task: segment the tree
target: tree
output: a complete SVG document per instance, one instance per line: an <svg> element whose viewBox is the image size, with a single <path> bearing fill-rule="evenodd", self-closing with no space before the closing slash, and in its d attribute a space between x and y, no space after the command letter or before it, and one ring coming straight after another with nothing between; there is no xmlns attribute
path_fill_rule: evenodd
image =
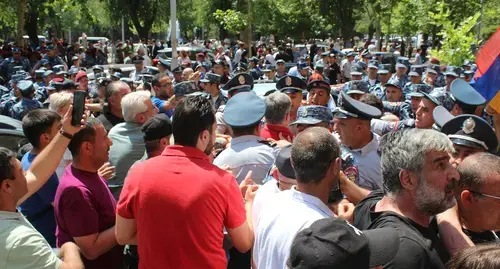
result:
<svg viewBox="0 0 500 269"><path fill-rule="evenodd" d="M355 15L355 9L362 3L361 0L319 0L322 15L329 16L332 18L335 18L335 23L339 28L341 35L345 42L349 41L353 37L355 24L357 18Z"/></svg>
<svg viewBox="0 0 500 269"><path fill-rule="evenodd" d="M472 48L477 46L479 42L476 38L473 30L477 23L480 14L478 13L471 17L465 18L457 27L453 22L446 19L449 15L450 11L444 8L442 4L438 13L430 13L430 15L435 21L443 26L443 30L438 34L442 39L440 48L430 51L431 55L440 59L444 64L460 66L466 59L474 59Z"/></svg>

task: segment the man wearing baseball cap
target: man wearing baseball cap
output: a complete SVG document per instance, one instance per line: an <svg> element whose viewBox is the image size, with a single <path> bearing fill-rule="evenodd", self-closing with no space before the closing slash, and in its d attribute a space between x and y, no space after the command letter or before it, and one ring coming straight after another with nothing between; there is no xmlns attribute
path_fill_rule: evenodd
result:
<svg viewBox="0 0 500 269"><path fill-rule="evenodd" d="M383 228L371 230L361 231L356 228L343 219L326 218L314 222L310 227L303 230L297 234L293 242L289 259L287 264L290 269L317 269L324 268L347 269L360 269L381 268L395 257L398 251L400 241L396 230L392 228Z"/></svg>
<svg viewBox="0 0 500 269"><path fill-rule="evenodd" d="M397 59L396 68L396 72L391 78L388 83L393 83L399 85L401 89L405 86L405 84L409 82L409 78L407 74L406 73L410 64L408 58L404 57L398 57Z"/></svg>
<svg viewBox="0 0 500 269"><path fill-rule="evenodd" d="M300 133L308 128L316 126L318 127L322 127L327 129L331 132L333 130L332 126L333 122L333 115L331 111L325 106L310 105L308 106L303 106L298 109L297 113L297 117L295 121L289 124L291 127L295 127L298 135Z"/></svg>
<svg viewBox="0 0 500 269"><path fill-rule="evenodd" d="M31 68L30 69L30 64L27 58L23 56L21 56L21 52L20 48L16 47L12 48L12 57L10 57L4 60L3 61L0 65L1 74L4 78L8 79L12 78L10 77L15 73L12 69L16 66L21 66L23 71L29 72Z"/></svg>

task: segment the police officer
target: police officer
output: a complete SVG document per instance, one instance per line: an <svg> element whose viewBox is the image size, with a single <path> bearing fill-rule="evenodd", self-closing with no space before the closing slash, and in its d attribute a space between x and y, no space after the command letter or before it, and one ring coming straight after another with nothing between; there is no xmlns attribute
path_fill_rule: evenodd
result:
<svg viewBox="0 0 500 269"><path fill-rule="evenodd" d="M259 66L258 65L259 59L255 57L251 57L249 60L250 70L250 75L254 78L252 79L257 80L261 78L263 74L263 73Z"/></svg>
<svg viewBox="0 0 500 269"><path fill-rule="evenodd" d="M10 85L11 87L10 92L2 95L2 100L0 104L0 110L2 114L6 116L10 116L10 111L13 106L17 103L20 102L22 97L20 92L17 86L19 82L23 80L25 76L21 75L17 74L18 75L13 75L10 81Z"/></svg>
<svg viewBox="0 0 500 269"><path fill-rule="evenodd" d="M94 80L96 80L101 77L105 77L104 68L103 66L99 65L94 65L92 68L94 76Z"/></svg>
<svg viewBox="0 0 500 269"><path fill-rule="evenodd" d="M479 116L482 116L483 108L487 101L484 97L475 90L470 84L465 81L461 79L456 79L451 83L450 88L450 94L448 95L451 100L447 100L446 102L450 101L452 102L451 109L446 108L455 116L463 114L471 114ZM443 101L443 106L445 103Z"/></svg>
<svg viewBox="0 0 500 269"><path fill-rule="evenodd" d="M21 80L17 85L22 97L21 101L12 106L9 112L11 117L15 119L20 120L30 111L34 109L43 108L42 104L38 101L33 99L34 95L34 91L33 82L26 80Z"/></svg>
<svg viewBox="0 0 500 269"><path fill-rule="evenodd" d="M378 152L379 140L379 136L371 131L370 122L372 119L381 117L382 113L379 109L361 102L354 100L345 93L341 93L342 97L342 105L334 111L335 123L334 129L338 134L341 146L341 154L343 165L342 169L348 178L359 186L371 190L382 189L382 178L380 166L380 156Z"/></svg>
<svg viewBox="0 0 500 269"><path fill-rule="evenodd" d="M192 81L184 81L174 85L174 93L176 102L179 102L184 96L195 93L200 91L196 85L196 82Z"/></svg>
<svg viewBox="0 0 500 269"><path fill-rule="evenodd" d="M431 95L435 97L437 99L442 103L444 107L446 107L450 112L453 106L453 101L450 95L450 89L452 82L458 78L461 71L460 68L458 68L454 66L449 66L446 71L445 73L446 79L446 86L442 87L434 88L434 89L431 93Z"/></svg>
<svg viewBox="0 0 500 269"><path fill-rule="evenodd" d="M253 92L246 91L233 96L227 103L224 114L224 121L231 127L233 134L230 147L221 152L215 159L213 163L218 166L228 165L239 184L243 181L249 171L253 171L252 178L257 184L261 184L272 166L279 150L279 148L260 137L261 121L265 114L266 108L264 100L259 97Z"/></svg>
<svg viewBox="0 0 500 269"><path fill-rule="evenodd" d="M292 103L290 113L291 121L296 119L298 109L300 108L302 104L303 96L302 92L307 88L306 82L302 79L298 77L287 75L289 76L282 77L276 84L276 89L283 93L287 94L290 98Z"/></svg>
<svg viewBox="0 0 500 269"><path fill-rule="evenodd" d="M205 78L200 80L200 82L204 84L204 91L209 94L210 94L213 107L216 112L220 106L226 104L228 100L229 99L225 96L223 94L219 87L220 87L221 76L213 73L206 73Z"/></svg>
<svg viewBox="0 0 500 269"><path fill-rule="evenodd" d="M159 72L167 75L173 80L173 74L170 70L171 66L169 61L160 57L159 56L158 61L159 59L157 67Z"/></svg>
<svg viewBox="0 0 500 269"><path fill-rule="evenodd" d="M218 75L221 76L220 83L222 85L227 84L230 78L225 72L225 68L227 65L224 61L219 59L215 61L212 67L212 71L213 73Z"/></svg>
<svg viewBox="0 0 500 269"><path fill-rule="evenodd" d="M183 72L183 68L180 66L179 66L172 70L172 71L174 78L172 82L174 85L183 81L182 72Z"/></svg>
<svg viewBox="0 0 500 269"><path fill-rule="evenodd" d="M411 92L409 87L413 84L421 84L423 83L422 78L423 72L425 67L422 65L412 65L409 72L410 82L406 83L402 89L403 89L403 93L406 98L407 99L408 99L407 94Z"/></svg>
<svg viewBox="0 0 500 269"><path fill-rule="evenodd" d="M142 74L146 72L146 70L143 63L144 59L142 56L136 55L138 56L133 57L132 60L132 61L135 66L135 70L130 73L129 77L135 81L139 81L141 77L139 76Z"/></svg>
<svg viewBox="0 0 500 269"><path fill-rule="evenodd" d="M455 151L450 157L450 161L454 166L458 166L467 156L479 152L486 152L495 153L497 152L498 142L495 132L491 126L482 118L475 115L464 114L452 118L448 120L442 125L441 132L447 135L453 143ZM436 114L435 117L436 122L439 122L441 117L447 117L447 115L441 114Z"/></svg>
<svg viewBox="0 0 500 269"><path fill-rule="evenodd" d="M301 78L303 81L307 83L311 74L311 70L309 65L305 62L301 62L297 64L298 73L297 77Z"/></svg>
<svg viewBox="0 0 500 269"><path fill-rule="evenodd" d="M24 72L29 72L31 68L30 64L28 60L28 59L23 56L21 56L21 51L20 49L16 47L12 49L12 57L2 60L4 61L0 64L1 72L2 70L2 75L5 79L9 80L15 72L14 71L14 67L18 66L22 68L20 69L26 71Z"/></svg>
<svg viewBox="0 0 500 269"><path fill-rule="evenodd" d="M230 81L223 86L223 90L227 91L229 100L236 95L240 93L245 92L252 91L254 85L252 76L247 73L240 73L235 75ZM216 113L217 129L217 133L222 134L229 134L230 130L224 119L225 109L226 105L220 105Z"/></svg>
<svg viewBox="0 0 500 269"><path fill-rule="evenodd" d="M397 58L396 69L396 73L390 78L389 83L395 84L399 85L401 89L405 86L405 84L409 82L409 79L407 74L406 74L408 69L409 63L409 59L405 57L399 57Z"/></svg>
<svg viewBox="0 0 500 269"><path fill-rule="evenodd" d="M283 77L287 75L285 61L282 59L280 59L276 61L276 69L277 71L275 75L275 81L276 81Z"/></svg>
<svg viewBox="0 0 500 269"><path fill-rule="evenodd" d="M363 95L369 92L369 85L367 81L365 80L355 80L348 82L345 86L346 90L345 94L349 95L352 98L356 100L360 100ZM340 100L339 103L341 102Z"/></svg>
<svg viewBox="0 0 500 269"><path fill-rule="evenodd" d="M379 83L380 83L378 76L379 63L378 60L370 60L368 63L368 76L366 77L366 81L368 82L370 87L374 86Z"/></svg>
<svg viewBox="0 0 500 269"><path fill-rule="evenodd" d="M321 80L314 80L309 82L307 86L308 93L307 100L309 105L319 105L328 107L332 111L335 109L336 105L331 94L331 90L330 85L327 81Z"/></svg>
<svg viewBox="0 0 500 269"><path fill-rule="evenodd" d="M378 97L378 98L382 98L385 94L385 84L388 82L392 75L390 71L391 65L389 64L382 64L380 65L379 65L377 73L379 81L380 82L375 85L370 87L369 89L369 93L371 93Z"/></svg>
<svg viewBox="0 0 500 269"><path fill-rule="evenodd" d="M298 134L308 128L316 126L321 127L327 128L331 133L333 130L333 115L331 111L325 106L310 105L308 106L303 106L299 108L296 114L296 120L289 124L290 127L296 128Z"/></svg>
<svg viewBox="0 0 500 269"><path fill-rule="evenodd" d="M57 55L55 49L56 49L54 45L50 43L46 45L46 53L42 58L42 60L33 68L33 72L39 68L41 66L48 66L48 69L53 69L51 68L57 65L63 65L64 69L65 70L69 69L68 68L66 64L62 59L62 58ZM46 60L43 62L41 61Z"/></svg>
<svg viewBox="0 0 500 269"><path fill-rule="evenodd" d="M464 80L469 83L473 83L473 77L475 72L472 70L467 70L463 72L464 76Z"/></svg>

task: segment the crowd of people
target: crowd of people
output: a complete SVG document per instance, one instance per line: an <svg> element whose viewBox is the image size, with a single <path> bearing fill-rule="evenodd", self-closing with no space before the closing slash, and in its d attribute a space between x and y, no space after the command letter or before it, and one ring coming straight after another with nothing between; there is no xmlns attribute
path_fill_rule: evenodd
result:
<svg viewBox="0 0 500 269"><path fill-rule="evenodd" d="M62 59L55 43L43 44L40 60L32 64L24 57L22 48L13 47L1 66L3 80L0 114L20 121L27 143L16 152L0 147L0 239L4 243L0 252L1 268L273 268L412 268L487 269L499 268L500 232L500 158L498 154L500 115L486 106L488 101L471 86L475 63L467 60L461 67L443 65L420 48L414 57L403 57L395 45L390 53L374 51L374 45L342 53L336 41L323 47L313 42L299 51L286 43L259 45L256 56L249 58L246 43L235 42L235 49L227 50L224 41L214 45L215 58L211 59L207 53L198 53L195 60L184 50L176 60L155 56L155 46L140 45L137 54L127 55L135 67L127 78L121 68L80 65L79 60ZM80 126L71 125L75 91L85 91L86 107ZM259 96L253 89L260 79L275 84L275 88Z"/></svg>

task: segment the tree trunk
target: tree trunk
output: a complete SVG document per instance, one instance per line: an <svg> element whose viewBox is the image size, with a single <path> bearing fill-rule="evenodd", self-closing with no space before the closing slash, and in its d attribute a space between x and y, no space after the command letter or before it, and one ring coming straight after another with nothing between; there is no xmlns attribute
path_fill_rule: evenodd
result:
<svg viewBox="0 0 500 269"><path fill-rule="evenodd" d="M17 36L16 41L18 46L23 47L24 47L24 40L23 36L24 32L25 16L26 2L26 0L19 0L18 5L18 19L17 32Z"/></svg>
<svg viewBox="0 0 500 269"><path fill-rule="evenodd" d="M373 35L375 31L375 28L372 22L369 26L368 31L368 40L369 40L373 39Z"/></svg>
<svg viewBox="0 0 500 269"><path fill-rule="evenodd" d="M376 31L376 40L377 44L376 49L377 51L381 51L382 46L381 41L381 26L379 17L377 15L376 23L375 21L376 27L375 25Z"/></svg>
<svg viewBox="0 0 500 269"><path fill-rule="evenodd" d="M36 10L32 10L28 15L27 21L25 25L25 28L28 34L31 44L33 44L37 46L39 45L39 40L37 35L38 19L38 11ZM31 7L34 9L37 7ZM46 37L49 38L50 40L50 37Z"/></svg>

